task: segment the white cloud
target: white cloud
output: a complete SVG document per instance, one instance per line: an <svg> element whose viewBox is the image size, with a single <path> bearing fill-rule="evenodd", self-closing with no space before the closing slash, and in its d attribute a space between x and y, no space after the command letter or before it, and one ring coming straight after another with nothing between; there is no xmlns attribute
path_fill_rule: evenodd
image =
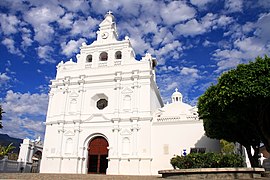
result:
<svg viewBox="0 0 270 180"><path fill-rule="evenodd" d="M58 20L59 26L61 29L67 28L71 28L73 23L73 20L76 15L72 13L68 13L60 19Z"/></svg>
<svg viewBox="0 0 270 180"><path fill-rule="evenodd" d="M177 82L173 82L167 86L166 91L169 91L178 87L178 86Z"/></svg>
<svg viewBox="0 0 270 180"><path fill-rule="evenodd" d="M59 20L60 18L64 13L64 9L58 6L43 6L41 7L37 7L31 8L28 12L24 14L24 19L34 27L35 34L34 39L38 41L39 43L44 44L51 42L55 32L53 28L49 23Z"/></svg>
<svg viewBox="0 0 270 180"><path fill-rule="evenodd" d="M80 37L84 37L91 38L96 37L95 27L100 23L99 21L89 16L87 19L80 18L82 19L77 20L73 23L72 28L70 32L72 36L80 35Z"/></svg>
<svg viewBox="0 0 270 180"><path fill-rule="evenodd" d="M164 24L166 24L171 25L179 23L186 20L190 19L194 17L196 13L195 9L189 6L184 2L180 1L172 1L166 5L162 6L160 12Z"/></svg>
<svg viewBox="0 0 270 180"><path fill-rule="evenodd" d="M83 42L86 42L86 39L82 38L78 39L80 40L74 41L76 40L71 40L67 43L63 42L64 43L61 43L62 52L60 52L68 57L72 55L74 53L78 52L79 50L79 48Z"/></svg>
<svg viewBox="0 0 270 180"><path fill-rule="evenodd" d="M192 19L183 24L179 24L175 27L177 34L179 34L185 36L194 36L206 33L213 29L222 28L227 26L233 23L233 18L228 16L223 15L219 16L218 14L208 13L198 21L197 19Z"/></svg>
<svg viewBox="0 0 270 180"><path fill-rule="evenodd" d="M10 90L6 93L6 97L3 100L2 106L5 112L4 115L3 127L2 132L17 137L22 138L29 137L33 138L39 135L43 136L45 127L45 126L41 123L45 121L45 115L47 110L48 100L48 96L45 94L35 94L14 92Z"/></svg>
<svg viewBox="0 0 270 180"><path fill-rule="evenodd" d="M225 3L225 9L229 12L231 13L236 12L242 12L243 10L243 0L226 0L224 1Z"/></svg>
<svg viewBox="0 0 270 180"><path fill-rule="evenodd" d="M23 58L23 55L19 49L15 47L15 41L13 39L9 38L4 38L4 40L2 42L3 45L5 45L10 53L15 54L19 56L22 56Z"/></svg>
<svg viewBox="0 0 270 180"><path fill-rule="evenodd" d="M20 22L20 20L18 20L16 16L3 14L0 14L0 28L3 34L8 35L13 34L18 32L18 26Z"/></svg>
<svg viewBox="0 0 270 180"><path fill-rule="evenodd" d="M180 72L181 76L182 75L188 76L194 78L199 78L200 76L198 74L199 70L194 68L183 67Z"/></svg>
<svg viewBox="0 0 270 180"><path fill-rule="evenodd" d="M216 0L190 0L191 3L196 6L200 8L203 8L204 9L207 5L208 4Z"/></svg>
<svg viewBox="0 0 270 180"><path fill-rule="evenodd" d="M236 67L239 63L245 63L251 60L253 60L258 56L263 56L266 54L270 54L270 44L269 40L270 40L269 34L270 28L270 13L266 14L261 14L258 20L254 23L248 22L242 26L239 24L234 24L231 30L226 33L226 37L227 36L231 35L229 40L231 45L227 46L221 47L221 49L217 49L213 54L213 58L217 61L217 65L218 67L216 71L218 73L223 71L229 69ZM252 35L251 32L255 32Z"/></svg>
<svg viewBox="0 0 270 180"><path fill-rule="evenodd" d="M6 84L10 79L10 77L5 73L1 73L0 71L0 87L4 85L2 84Z"/></svg>
<svg viewBox="0 0 270 180"><path fill-rule="evenodd" d="M193 19L184 24L180 24L175 27L175 28L179 34L182 34L184 36L193 36L205 33L208 27L205 27L201 24L195 19Z"/></svg>
<svg viewBox="0 0 270 180"><path fill-rule="evenodd" d="M24 28L21 29L22 35L22 40L21 45L22 49L26 49L28 47L32 45L33 41L31 37L32 37L31 32L31 30L24 27Z"/></svg>
<svg viewBox="0 0 270 180"><path fill-rule="evenodd" d="M51 54L52 56L53 49L52 47L45 45L47 46L40 46L37 48L36 48L38 55L42 60L41 59L40 63L43 64L47 62L51 63L55 63L56 61L52 59Z"/></svg>

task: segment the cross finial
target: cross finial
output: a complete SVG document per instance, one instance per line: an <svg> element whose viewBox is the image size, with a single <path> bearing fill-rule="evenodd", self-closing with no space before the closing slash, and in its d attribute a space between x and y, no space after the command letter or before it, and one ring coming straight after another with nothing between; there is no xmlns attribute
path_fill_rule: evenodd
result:
<svg viewBox="0 0 270 180"><path fill-rule="evenodd" d="M107 13L108 15L112 15L112 11L109 10Z"/></svg>
<svg viewBox="0 0 270 180"><path fill-rule="evenodd" d="M175 92L178 92L178 88L175 88Z"/></svg>

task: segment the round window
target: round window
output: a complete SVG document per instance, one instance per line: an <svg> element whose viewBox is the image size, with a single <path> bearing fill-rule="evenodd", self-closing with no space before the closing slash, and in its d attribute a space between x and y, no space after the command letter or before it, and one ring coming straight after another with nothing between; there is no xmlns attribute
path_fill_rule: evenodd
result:
<svg viewBox="0 0 270 180"><path fill-rule="evenodd" d="M97 108L101 110L105 108L106 106L107 108L108 102L106 99L101 99L97 101Z"/></svg>

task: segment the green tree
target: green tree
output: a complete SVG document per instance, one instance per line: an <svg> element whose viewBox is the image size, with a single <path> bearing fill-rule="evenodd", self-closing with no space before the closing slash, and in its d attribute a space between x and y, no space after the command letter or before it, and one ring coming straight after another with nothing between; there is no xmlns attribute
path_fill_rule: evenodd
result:
<svg viewBox="0 0 270 180"><path fill-rule="evenodd" d="M0 129L4 128L3 127L2 122L2 118L3 116L2 115L4 112L0 104Z"/></svg>
<svg viewBox="0 0 270 180"><path fill-rule="evenodd" d="M221 150L222 154L233 154L234 152L235 144L231 142L229 142L223 139L220 140Z"/></svg>
<svg viewBox="0 0 270 180"><path fill-rule="evenodd" d="M198 105L198 112L201 119L203 119L205 131L207 136L213 138L226 140L230 142L238 142L246 148L252 167L258 166L258 156L260 143L263 142L267 150L270 151L270 120L269 116L270 110L270 59L266 56L263 58L258 57L254 62L238 65L236 69L227 72L221 75L217 84L209 87L203 95L199 98ZM254 148L254 155L251 154L251 148Z"/></svg>

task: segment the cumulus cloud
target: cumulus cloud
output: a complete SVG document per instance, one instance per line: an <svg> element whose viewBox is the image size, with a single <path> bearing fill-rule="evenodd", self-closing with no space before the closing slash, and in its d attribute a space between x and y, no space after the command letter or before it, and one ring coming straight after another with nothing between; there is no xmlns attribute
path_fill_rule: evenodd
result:
<svg viewBox="0 0 270 180"><path fill-rule="evenodd" d="M6 35L8 35L13 34L18 32L18 26L20 22L17 17L13 15L1 14L0 15L0 28L2 33Z"/></svg>
<svg viewBox="0 0 270 180"><path fill-rule="evenodd" d="M0 71L0 86L1 86L6 83L10 80L10 77L5 73L1 73Z"/></svg>
<svg viewBox="0 0 270 180"><path fill-rule="evenodd" d="M37 48L36 48L38 55L41 59L40 63L43 64L47 62L51 63L55 63L55 59L54 61L51 57L52 51L53 53L53 48L47 45L45 46L40 46Z"/></svg>
<svg viewBox="0 0 270 180"><path fill-rule="evenodd" d="M228 10L226 11L231 13L236 12L242 12L243 8L243 0L227 0L223 1L225 2L225 9Z"/></svg>
<svg viewBox="0 0 270 180"><path fill-rule="evenodd" d="M197 19L192 19L182 24L178 24L175 28L178 34L185 36L194 36L203 34L213 29L222 28L232 23L233 21L233 19L231 17L223 15L220 16L216 14L210 13L208 13L198 21Z"/></svg>
<svg viewBox="0 0 270 180"><path fill-rule="evenodd" d="M25 93L13 92L12 90L8 90L6 96L3 100L2 107L5 111L3 119L4 119L3 124L4 128L2 129L3 133L7 133L10 135L21 138L30 137L34 137L38 135L43 135L45 126L41 123L45 121L45 115L47 110L48 100L48 96L45 94L35 94Z"/></svg>
<svg viewBox="0 0 270 180"><path fill-rule="evenodd" d="M249 22L243 25L235 24L231 30L226 33L226 35L230 35L231 46L227 47L227 46L222 47L214 51L213 56L213 60L214 58L217 62L218 69L215 72L219 73L225 70L230 69L235 67L241 63L245 63L251 60L253 60L258 56L263 56L270 53L270 46L269 39L270 41L269 33L270 29L269 27L270 13L261 14L257 21L253 23ZM251 36L251 32L254 32Z"/></svg>
<svg viewBox="0 0 270 180"><path fill-rule="evenodd" d="M198 71L199 73L199 70L194 68L183 67L180 72L181 76L182 75L188 76L194 78L199 78Z"/></svg>
<svg viewBox="0 0 270 180"><path fill-rule="evenodd" d="M207 4L208 4L216 0L190 0L191 3L196 6L200 8L204 8L202 9L206 8Z"/></svg>
<svg viewBox="0 0 270 180"><path fill-rule="evenodd" d="M73 13L66 13L62 18L58 20L59 26L61 29L70 28L72 27L73 21L75 14Z"/></svg>
<svg viewBox="0 0 270 180"><path fill-rule="evenodd" d="M58 20L64 13L64 9L58 6L40 6L42 7L37 7L31 8L28 12L24 14L24 19L34 27L35 34L34 39L39 42L39 43L44 44L51 42L54 35L54 29L50 24L50 23Z"/></svg>
<svg viewBox="0 0 270 180"><path fill-rule="evenodd" d="M82 43L86 41L86 39L82 38L78 39L80 40L74 41L76 40L71 40L67 43L63 42L62 44L61 42L62 54L63 54L67 56L68 57L72 55L72 54L77 52L79 51L79 47L80 47Z"/></svg>
<svg viewBox="0 0 270 180"><path fill-rule="evenodd" d="M163 23L166 24L171 25L179 23L186 20L190 19L194 17L196 13L195 9L187 5L185 2L181 1L171 1L170 3L166 4L162 7L160 13L163 20Z"/></svg>
<svg viewBox="0 0 270 180"><path fill-rule="evenodd" d="M23 58L23 55L19 49L15 47L15 41L13 39L9 38L4 38L4 40L2 42L3 45L5 45L10 53L15 54L19 56L22 56Z"/></svg>
<svg viewBox="0 0 270 180"><path fill-rule="evenodd" d="M86 18L81 18L73 23L72 28L70 32L72 36L80 35L80 37L83 37L92 38L96 36L95 28L100 22L97 20L89 16L85 19ZM86 28L87 27L89 28Z"/></svg>

